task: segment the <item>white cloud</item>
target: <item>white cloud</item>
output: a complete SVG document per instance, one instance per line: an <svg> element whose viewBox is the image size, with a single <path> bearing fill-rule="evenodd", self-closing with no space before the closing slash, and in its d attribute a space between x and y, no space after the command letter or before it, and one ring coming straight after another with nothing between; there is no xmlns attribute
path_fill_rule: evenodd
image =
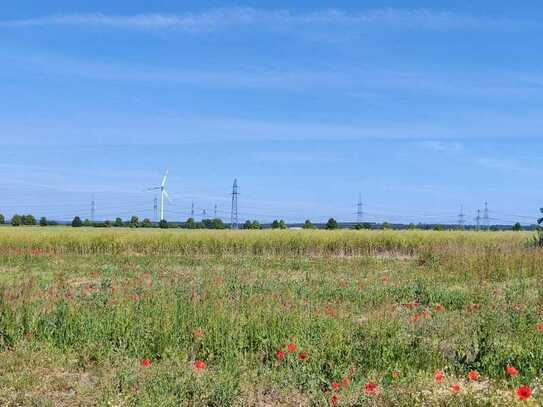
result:
<svg viewBox="0 0 543 407"><path fill-rule="evenodd" d="M478 17L425 9L416 9L412 10L387 8L354 13L350 13L338 10L327 10L305 13L298 13L288 10L268 10L252 8L235 7L231 8L214 9L200 13L166 14L113 15L97 14L69 14L53 15L36 18L0 21L0 26L24 27L41 26L58 26L101 27L119 29L178 29L198 31L216 29L231 26L256 25L272 26L282 25L299 26L323 24L328 25L368 25L375 24L394 27L412 29L451 30L506 29L526 29L532 27L541 27L541 21L516 21L506 18Z"/></svg>
<svg viewBox="0 0 543 407"><path fill-rule="evenodd" d="M444 152L453 153L462 151L464 147L461 143L455 142L448 142L437 140L427 140L419 142L419 145L423 148L439 152Z"/></svg>

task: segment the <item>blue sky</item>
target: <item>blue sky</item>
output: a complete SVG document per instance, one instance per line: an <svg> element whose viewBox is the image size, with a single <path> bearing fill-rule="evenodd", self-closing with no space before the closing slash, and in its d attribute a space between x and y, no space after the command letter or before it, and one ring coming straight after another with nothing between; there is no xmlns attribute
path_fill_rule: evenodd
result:
<svg viewBox="0 0 543 407"><path fill-rule="evenodd" d="M198 214L218 204L219 214L228 219L230 187L234 177L239 178L241 218L301 220L308 218L317 221L333 216L341 220L354 220L358 193L362 194L366 220L401 222L455 222L462 204L470 221L488 199L491 216L497 223L531 223L543 201L541 192L543 144L543 51L539 44L543 31L543 5L532 2L519 6L507 1L434 1L296 2L153 1L82 1L21 1L3 6L0 12L0 147L2 151L0 213L29 212L58 219L89 215L91 196L95 196L97 218L135 215L153 217L153 194L144 190L158 183L166 167L172 172L167 186L173 201L166 210L168 220L186 219L193 200Z"/></svg>

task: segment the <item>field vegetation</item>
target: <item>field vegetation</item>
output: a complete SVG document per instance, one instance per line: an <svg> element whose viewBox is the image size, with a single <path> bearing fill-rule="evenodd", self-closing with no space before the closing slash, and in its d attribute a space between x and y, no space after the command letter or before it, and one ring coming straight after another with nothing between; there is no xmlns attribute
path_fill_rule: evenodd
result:
<svg viewBox="0 0 543 407"><path fill-rule="evenodd" d="M420 231L271 230L223 231L142 229L36 228L0 228L0 406L126 405L165 406L296 406L531 405L543 404L543 249L530 245L531 233L499 232L491 233Z"/></svg>

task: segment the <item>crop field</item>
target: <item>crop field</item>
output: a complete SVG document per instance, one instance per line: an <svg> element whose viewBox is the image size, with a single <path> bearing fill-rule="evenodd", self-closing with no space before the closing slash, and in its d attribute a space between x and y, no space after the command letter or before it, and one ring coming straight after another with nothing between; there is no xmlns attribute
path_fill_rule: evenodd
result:
<svg viewBox="0 0 543 407"><path fill-rule="evenodd" d="M539 405L543 403L543 250L528 247L529 233L497 232L365 231L209 231L120 229L20 228L0 227L0 405L11 406L290 406Z"/></svg>

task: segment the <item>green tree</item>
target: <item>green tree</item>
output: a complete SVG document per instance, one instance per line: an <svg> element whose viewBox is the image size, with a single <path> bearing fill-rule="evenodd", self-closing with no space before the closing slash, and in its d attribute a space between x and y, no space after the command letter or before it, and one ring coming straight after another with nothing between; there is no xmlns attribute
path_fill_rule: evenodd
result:
<svg viewBox="0 0 543 407"><path fill-rule="evenodd" d="M103 224L105 228L106 227L108 228L113 226L113 222L112 224L111 220L105 220Z"/></svg>
<svg viewBox="0 0 543 407"><path fill-rule="evenodd" d="M124 224L121 218L119 217L117 217L113 225L115 227L123 227L124 225Z"/></svg>
<svg viewBox="0 0 543 407"><path fill-rule="evenodd" d="M523 230L522 225L518 222L517 222L513 225L512 230L515 231L521 231Z"/></svg>
<svg viewBox="0 0 543 407"><path fill-rule="evenodd" d="M436 231L444 231L445 229L443 225L439 224L435 225L434 224L433 230Z"/></svg>
<svg viewBox="0 0 543 407"><path fill-rule="evenodd" d="M363 224L363 228L367 230L371 230L372 229L372 225L370 223L366 222L364 223Z"/></svg>
<svg viewBox="0 0 543 407"><path fill-rule="evenodd" d="M43 227L48 226L48 222L46 218L47 217L41 217L39 223L39 225Z"/></svg>
<svg viewBox="0 0 543 407"><path fill-rule="evenodd" d="M225 226L223 222L220 218L216 218L212 220L212 228L215 229L225 229Z"/></svg>
<svg viewBox="0 0 543 407"><path fill-rule="evenodd" d="M162 229L167 229L169 226L167 221L163 219L159 223L159 227Z"/></svg>
<svg viewBox="0 0 543 407"><path fill-rule="evenodd" d="M32 226L36 225L37 223L37 222L34 216L29 214L27 215L23 215L22 217L22 221L23 225Z"/></svg>
<svg viewBox="0 0 543 407"><path fill-rule="evenodd" d="M382 225L382 229L385 230L391 229L391 227L389 223L388 222L384 222Z"/></svg>
<svg viewBox="0 0 543 407"><path fill-rule="evenodd" d="M410 223L408 226L408 230L416 230L417 226L413 223Z"/></svg>
<svg viewBox="0 0 543 407"><path fill-rule="evenodd" d="M196 229L197 227L197 225L194 219L195 218L189 217L185 223L185 227L188 229Z"/></svg>
<svg viewBox="0 0 543 407"><path fill-rule="evenodd" d="M243 229L257 230L262 228L259 222L255 220L252 221L248 220L243 224Z"/></svg>
<svg viewBox="0 0 543 407"><path fill-rule="evenodd" d="M279 221L278 220L274 220L271 224L271 228L274 229L279 229L280 227Z"/></svg>
<svg viewBox="0 0 543 407"><path fill-rule="evenodd" d="M302 227L304 229L314 229L315 227L310 220L306 219Z"/></svg>
<svg viewBox="0 0 543 407"><path fill-rule="evenodd" d="M72 222L72 227L82 227L83 224L79 216L75 216Z"/></svg>
<svg viewBox="0 0 543 407"><path fill-rule="evenodd" d="M83 226L86 227L91 227L93 226L91 221L89 219L85 219L83 223Z"/></svg>
<svg viewBox="0 0 543 407"><path fill-rule="evenodd" d="M132 216L130 220L129 225L130 227L135 228L139 227L139 218L136 216Z"/></svg>
<svg viewBox="0 0 543 407"><path fill-rule="evenodd" d="M212 219L202 219L201 224L203 228L208 229L212 229L213 227L213 223Z"/></svg>
<svg viewBox="0 0 543 407"><path fill-rule="evenodd" d="M338 224L336 220L334 218L330 218L327 222L325 228L328 230L333 230L338 228Z"/></svg>
<svg viewBox="0 0 543 407"><path fill-rule="evenodd" d="M6 224L5 223L5 219L4 215L0 214L0 225Z"/></svg>
<svg viewBox="0 0 543 407"><path fill-rule="evenodd" d="M24 223L22 221L22 216L15 214L11 219L11 225L14 226L20 226Z"/></svg>
<svg viewBox="0 0 543 407"><path fill-rule="evenodd" d="M151 221L149 220L151 219L145 218L144 219L142 223L142 226L146 228L152 227L153 226Z"/></svg>
<svg viewBox="0 0 543 407"><path fill-rule="evenodd" d="M543 217L542 217L537 220L537 222L538 226L536 231L536 235L533 238L532 244L537 247L543 247L543 228L540 226L543 225ZM543 208L541 208L540 211L543 215Z"/></svg>

